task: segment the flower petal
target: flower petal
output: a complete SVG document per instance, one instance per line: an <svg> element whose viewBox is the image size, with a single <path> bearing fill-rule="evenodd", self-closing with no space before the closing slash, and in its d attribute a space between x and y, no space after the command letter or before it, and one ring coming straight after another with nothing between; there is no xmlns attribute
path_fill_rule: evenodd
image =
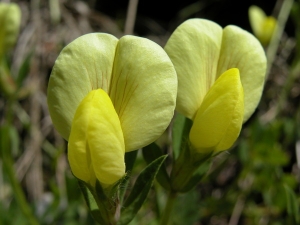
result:
<svg viewBox="0 0 300 225"><path fill-rule="evenodd" d="M231 147L236 140L241 130L244 112L244 103L243 88L241 84L239 73L238 69L233 68L227 71L219 77L205 97L202 104L197 113L190 132L189 138L194 148L199 152L216 151L214 152L226 150Z"/></svg>
<svg viewBox="0 0 300 225"><path fill-rule="evenodd" d="M263 33L262 31L261 36L258 36L258 38L264 46L267 46L271 40L273 35L275 31L277 26L277 22L275 18L271 16L270 16L266 18L262 25Z"/></svg>
<svg viewBox="0 0 300 225"><path fill-rule="evenodd" d="M252 28L253 32L257 37L260 36L263 31L262 28L263 28L262 24L263 24L266 18L266 14L265 13L260 7L253 5L249 7L249 12L248 10L250 24Z"/></svg>
<svg viewBox="0 0 300 225"><path fill-rule="evenodd" d="M79 104L82 100L91 90L101 88L108 93L113 66L115 51L118 41L118 39L111 35L100 33L94 33L79 37L64 48L56 61L51 74L48 87L48 104L50 113L54 126L63 137L64 139L68 140L70 134L71 124L76 110Z"/></svg>
<svg viewBox="0 0 300 225"><path fill-rule="evenodd" d="M165 49L172 61L175 67L178 77L178 93L176 109L188 118L193 119L202 102L205 95L216 79L217 65L221 46L222 34L222 28L214 22L202 19L189 19L178 27L171 36L166 45Z"/></svg>
<svg viewBox="0 0 300 225"><path fill-rule="evenodd" d="M125 166L124 159L125 149L124 140L119 119L117 114L109 97L101 88L90 92L82 101L76 111L72 125L69 141L69 146L68 157L72 171L76 177L86 182L93 182L93 178L94 174L101 183L110 185L114 183L122 177L125 173Z"/></svg>
<svg viewBox="0 0 300 225"><path fill-rule="evenodd" d="M111 89L109 93L116 110L119 116L121 123L126 147L126 151L131 151L143 147L157 139L164 131L170 123L174 112L177 92L177 79L175 70L171 61L163 49L155 43L147 39L131 36L124 36L119 41L116 52L113 73L111 83Z"/></svg>
<svg viewBox="0 0 300 225"><path fill-rule="evenodd" d="M238 27L230 25L224 28L223 32L222 45L220 57L219 61L218 66L217 76L219 76L227 70L231 68L238 68L240 72L241 81L243 86L244 92L245 111L244 112L244 122L251 116L257 106L262 94L266 72L266 57L263 49L261 45L257 39L251 34L244 30Z"/></svg>

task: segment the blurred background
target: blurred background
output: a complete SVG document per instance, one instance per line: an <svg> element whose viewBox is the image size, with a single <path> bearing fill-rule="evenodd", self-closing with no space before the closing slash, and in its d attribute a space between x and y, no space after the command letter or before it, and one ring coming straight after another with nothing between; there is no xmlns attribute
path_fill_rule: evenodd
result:
<svg viewBox="0 0 300 225"><path fill-rule="evenodd" d="M243 0L172 0L161 1L155 0L136 0L137 5L132 1L131 10L128 9L129 1L119 0L89 0L85 1L65 0L21 0L12 2L18 3L22 14L21 27L17 42L12 50L6 55L11 77L7 80L1 80L3 88L15 83L19 94L13 98L1 89L0 96L1 155L0 160L0 224L6 225L47 224L95 224L88 211L76 181L70 171L66 156L68 145L54 129L47 108L47 84L54 63L62 48L76 38L84 34L94 32L105 32L120 37L126 34L133 34L151 39L163 47L171 34L179 24L190 18L205 18L213 21L224 27L232 23L252 33L249 21L248 10L251 5L256 5L263 9L267 15L271 15L276 18L284 12L287 20L281 19L283 32L278 37L279 42L265 47L271 56L269 71L261 102L253 116L244 126L240 137L233 149L216 157L209 172L196 189L187 194L181 195L174 210L173 224L180 225L268 225L300 225L299 200L300 163L297 159L297 150L300 156L300 60L300 36L300 1L280 0ZM156 225L165 202L165 191L156 183L145 204L131 224ZM132 176L146 166L142 157L138 157ZM159 144L164 145L170 141L163 137ZM291 10L282 8L288 2L292 5Z"/></svg>

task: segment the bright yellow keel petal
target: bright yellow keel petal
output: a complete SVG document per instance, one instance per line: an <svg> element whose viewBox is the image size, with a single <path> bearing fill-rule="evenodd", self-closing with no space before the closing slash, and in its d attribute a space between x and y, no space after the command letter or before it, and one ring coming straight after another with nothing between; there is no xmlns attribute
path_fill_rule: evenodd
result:
<svg viewBox="0 0 300 225"><path fill-rule="evenodd" d="M109 185L114 183L122 177L125 173L125 167L124 158L125 148L123 134L118 116L110 99L106 92L101 89L98 89L90 92L83 100L76 111L72 125L69 141L69 149L68 156L71 168L75 176L82 180L88 182L93 179L93 174L101 183Z"/></svg>
<svg viewBox="0 0 300 225"><path fill-rule="evenodd" d="M189 135L191 143L196 150L200 152L215 151L222 151L231 147L236 140L241 130L244 112L244 101L243 88L241 83L238 69L230 69L220 76L205 97L202 104L197 113Z"/></svg>

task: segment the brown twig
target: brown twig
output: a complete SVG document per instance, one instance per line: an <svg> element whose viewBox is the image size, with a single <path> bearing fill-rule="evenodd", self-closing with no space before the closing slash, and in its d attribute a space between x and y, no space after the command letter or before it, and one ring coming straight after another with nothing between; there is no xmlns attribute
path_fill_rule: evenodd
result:
<svg viewBox="0 0 300 225"><path fill-rule="evenodd" d="M137 8L138 4L138 0L130 0L129 3L128 7L126 20L125 25L124 33L127 34L133 34L135 21L136 17Z"/></svg>

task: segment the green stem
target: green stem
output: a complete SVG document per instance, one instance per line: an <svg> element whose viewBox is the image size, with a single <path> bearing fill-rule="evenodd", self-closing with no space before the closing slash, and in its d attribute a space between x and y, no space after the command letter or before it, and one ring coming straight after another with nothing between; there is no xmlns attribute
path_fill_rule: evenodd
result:
<svg viewBox="0 0 300 225"><path fill-rule="evenodd" d="M277 51L284 28L289 15L293 4L294 0L284 0L280 11L278 17L277 22L277 26L276 31L273 36L271 40L270 44L266 52L267 59L268 61L266 77L267 78L274 60L276 55Z"/></svg>
<svg viewBox="0 0 300 225"><path fill-rule="evenodd" d="M169 193L166 205L164 211L162 215L162 218L160 222L160 225L168 225L169 221L172 211L177 195L177 193L176 192L171 190Z"/></svg>
<svg viewBox="0 0 300 225"><path fill-rule="evenodd" d="M11 153L11 149L10 130L10 126L12 126L13 118L13 100L9 97L7 108L8 106L6 117L6 123L7 125L2 126L2 131L0 145L0 156L2 156L3 167L5 171L8 176L14 195L15 198L24 215L27 219L30 225L39 225L39 223L33 213L30 207L27 202L25 195L21 186L15 175L14 164Z"/></svg>
<svg viewBox="0 0 300 225"><path fill-rule="evenodd" d="M23 213L28 220L28 222L32 225L39 225L39 224L32 212L27 202L23 191L18 181L15 176L15 173L13 165L13 161L11 157L10 153L4 153L3 156L3 165L6 172L10 180L11 186L13 190L14 196ZM8 149L2 149L4 151Z"/></svg>

